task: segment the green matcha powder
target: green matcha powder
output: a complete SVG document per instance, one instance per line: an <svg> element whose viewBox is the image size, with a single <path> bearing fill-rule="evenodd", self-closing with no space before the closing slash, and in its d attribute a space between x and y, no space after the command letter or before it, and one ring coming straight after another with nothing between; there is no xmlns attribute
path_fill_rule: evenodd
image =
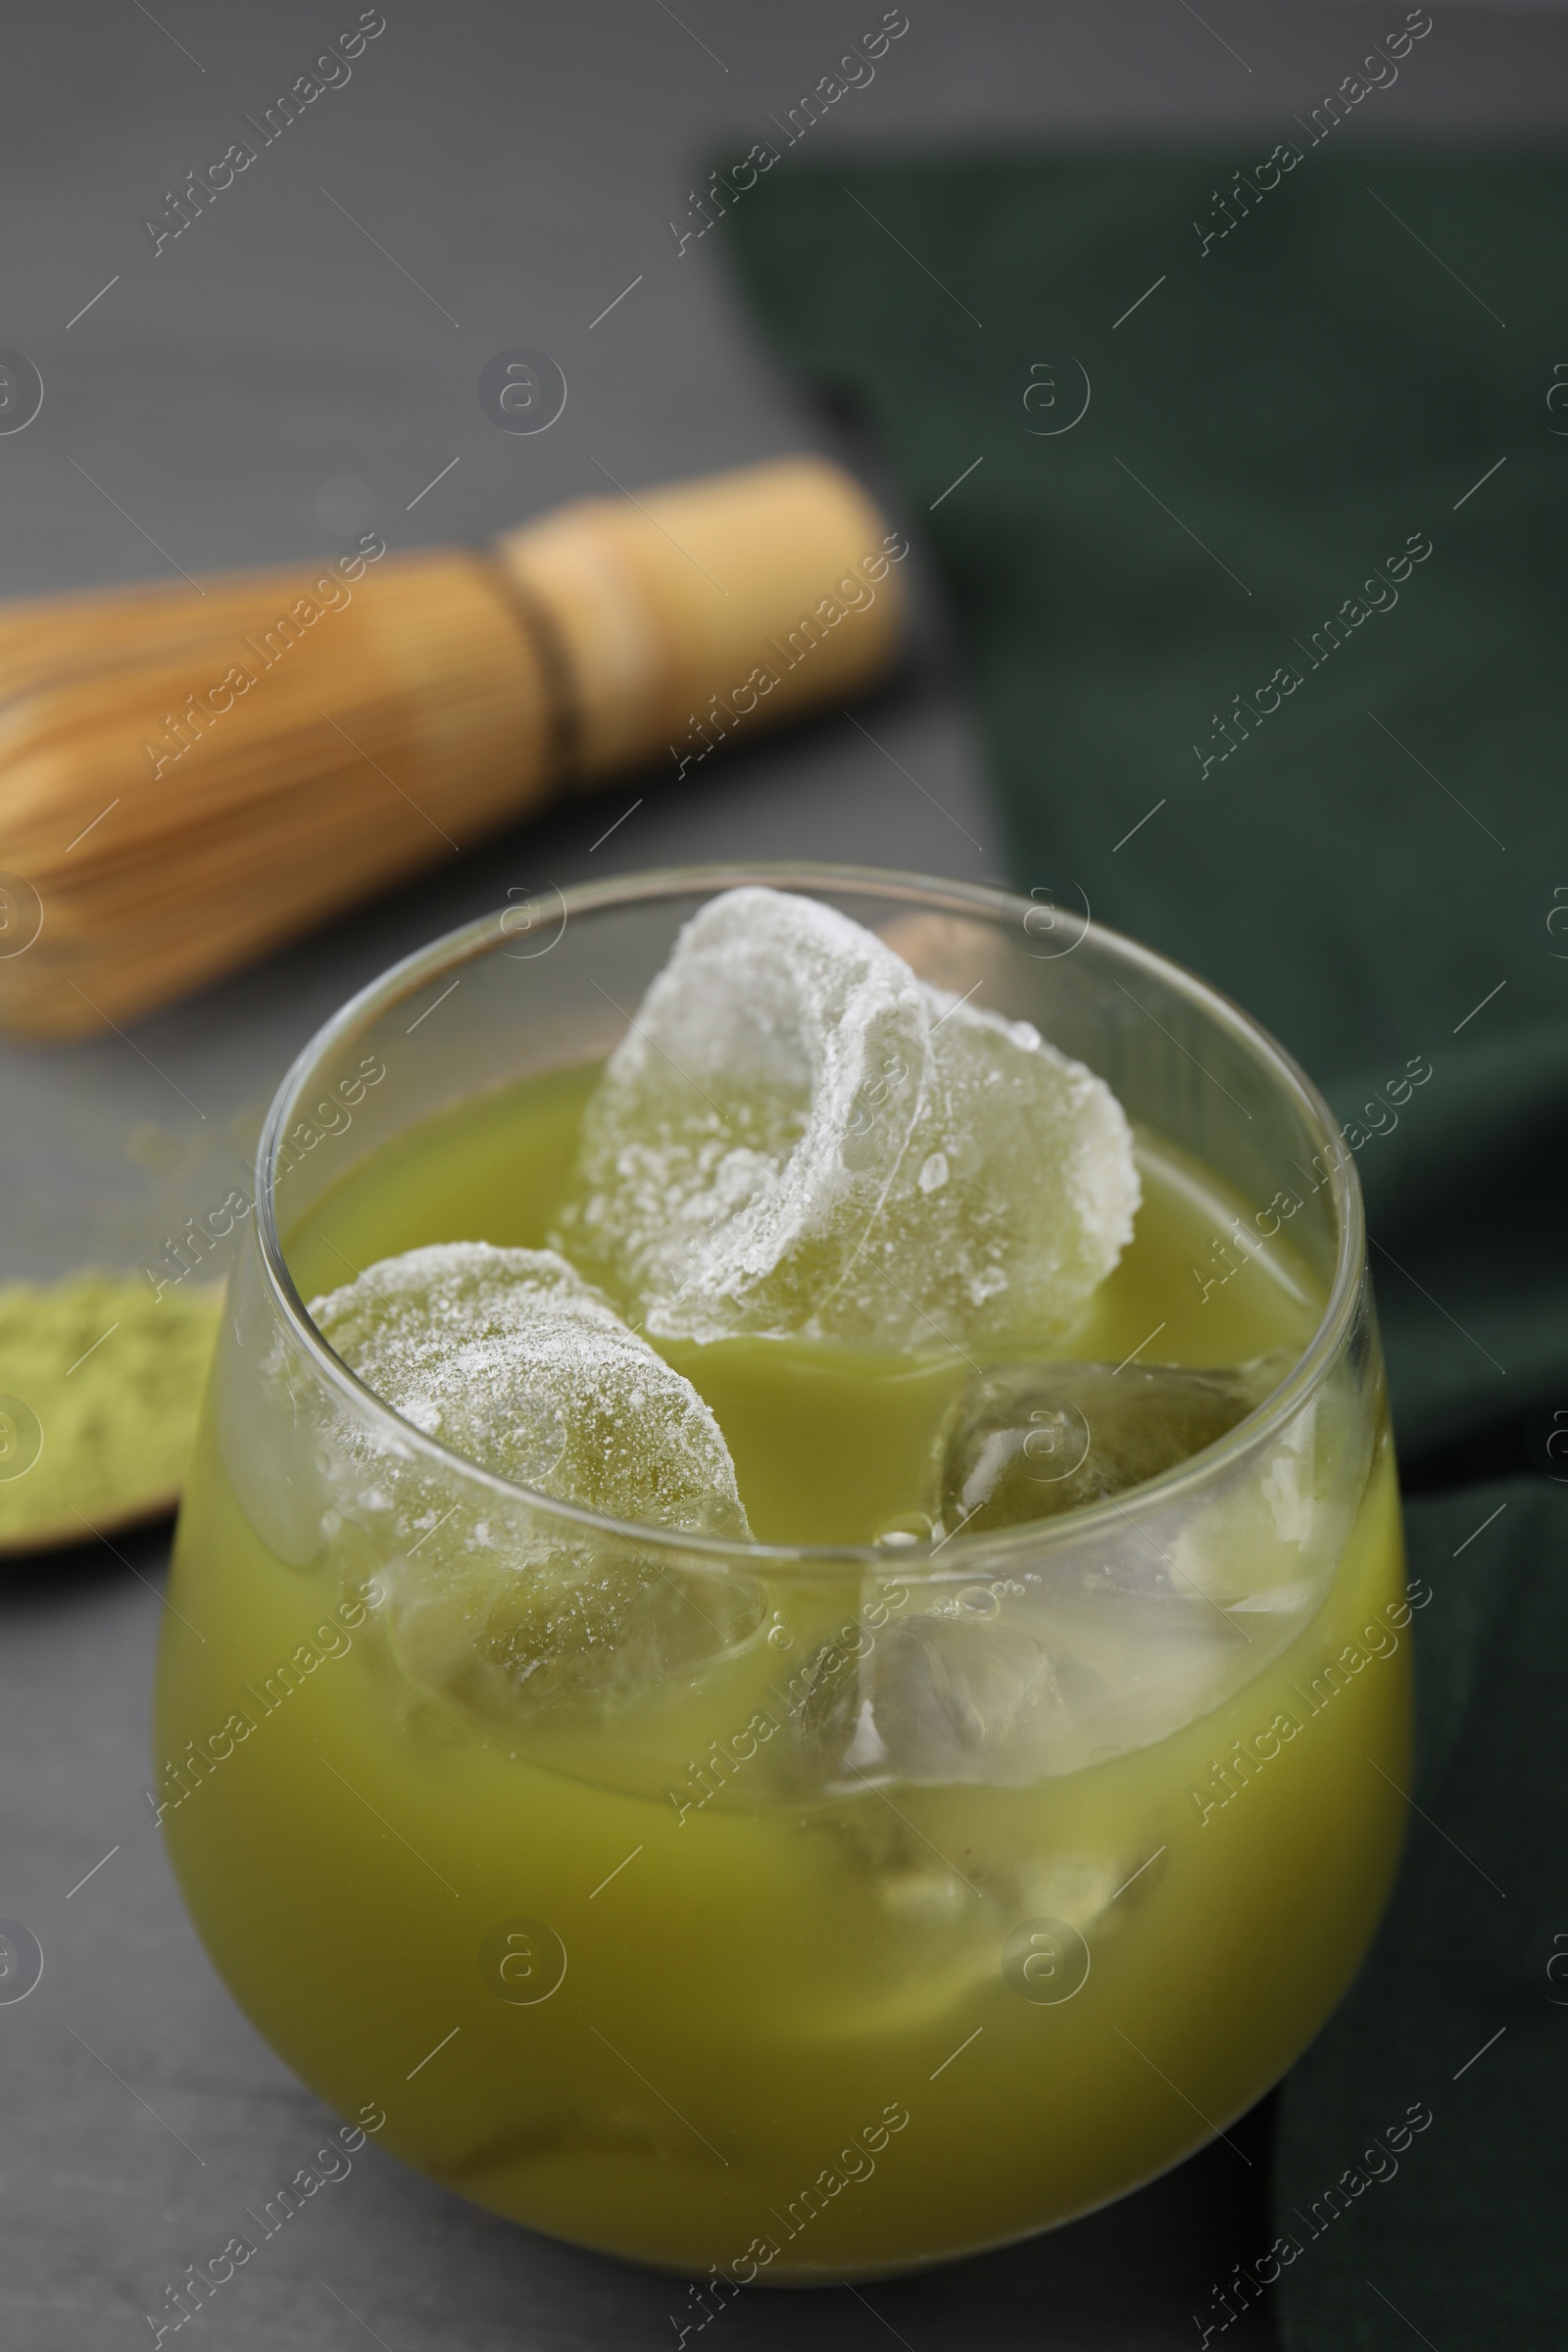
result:
<svg viewBox="0 0 1568 2352"><path fill-rule="evenodd" d="M190 1285L155 1298L140 1278L88 1269L52 1284L0 1287L0 1550L17 1551L80 1541L172 1506L187 1465L221 1305L220 1287Z"/></svg>

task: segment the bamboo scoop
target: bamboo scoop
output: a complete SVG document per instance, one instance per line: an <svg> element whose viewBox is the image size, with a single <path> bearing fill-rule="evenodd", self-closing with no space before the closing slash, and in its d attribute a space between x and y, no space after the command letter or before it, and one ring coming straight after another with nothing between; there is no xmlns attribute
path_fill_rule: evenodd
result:
<svg viewBox="0 0 1568 2352"><path fill-rule="evenodd" d="M214 576L189 588L149 587L0 607L0 1023L28 1038L64 1039L135 1018L270 951L348 906L450 856L552 798L657 757L680 774L733 732L748 733L861 691L888 668L905 607L896 564L907 549L849 475L822 461L794 459L620 500L584 500L503 536L490 548L389 556L377 538L327 565Z"/></svg>

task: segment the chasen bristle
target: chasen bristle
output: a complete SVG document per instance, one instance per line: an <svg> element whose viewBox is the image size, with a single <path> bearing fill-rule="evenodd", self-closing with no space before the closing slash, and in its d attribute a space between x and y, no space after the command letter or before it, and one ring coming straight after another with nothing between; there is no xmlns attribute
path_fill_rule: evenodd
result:
<svg viewBox="0 0 1568 2352"><path fill-rule="evenodd" d="M889 664L902 616L895 539L851 478L817 460L795 460L617 502L582 501L483 550L391 555L373 537L333 563L0 607L0 1022L21 1036L60 1040L132 1020L271 952L359 901L468 849L553 796L652 758L702 759L716 742L859 691Z"/></svg>

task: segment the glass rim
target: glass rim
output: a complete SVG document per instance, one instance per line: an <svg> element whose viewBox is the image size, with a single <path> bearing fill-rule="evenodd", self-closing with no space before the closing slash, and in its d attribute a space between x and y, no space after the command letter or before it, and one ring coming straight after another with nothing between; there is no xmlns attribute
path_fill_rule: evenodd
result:
<svg viewBox="0 0 1568 2352"><path fill-rule="evenodd" d="M1316 1329L1280 1385L1233 1429L1189 1459L1118 1495L1047 1519L910 1546L763 1544L624 1521L527 1488L472 1461L404 1418L337 1355L313 1321L289 1272L274 1214L277 1162L287 1121L312 1075L371 1022L452 969L499 949L519 913L560 901L564 930L574 914L752 885L919 901L925 910L1023 922L1041 903L1004 887L874 867L805 860L758 860L657 868L532 894L527 901L470 920L400 959L351 997L308 1041L281 1079L262 1131L256 1160L257 1238L272 1305L322 1378L402 1450L509 1502L605 1538L728 1572L871 1570L890 1582L968 1581L1020 1558L1162 1512L1219 1485L1240 1458L1279 1433L1320 1390L1353 1326L1366 1269L1366 1234L1358 1175L1328 1102L1290 1053L1235 1001L1177 961L1088 916L1072 918L1131 965L1174 988L1251 1052L1318 1130L1329 1165L1329 1193L1338 1227L1335 1272Z"/></svg>

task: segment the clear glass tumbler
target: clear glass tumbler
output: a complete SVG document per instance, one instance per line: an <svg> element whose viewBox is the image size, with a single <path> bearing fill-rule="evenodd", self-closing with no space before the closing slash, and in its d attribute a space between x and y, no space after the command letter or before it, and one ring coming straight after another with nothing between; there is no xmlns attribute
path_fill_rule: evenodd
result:
<svg viewBox="0 0 1568 2352"><path fill-rule="evenodd" d="M1409 1606L1357 1179L1328 1107L1298 1067L1242 1011L1186 972L1119 936L1002 891L848 868L646 874L513 906L413 956L344 1007L300 1055L272 1106L180 1522L158 1694L156 1804L188 1905L218 1969L258 2030L321 2097L432 2177L500 2213L580 2244L738 2284L870 2277L965 2254L1056 2224L1137 2186L1226 2126L1286 2070L1342 1993L1378 1920L1401 1840L1409 1737ZM1283 1234L1322 1301L1313 1334L1262 1405L1196 1458L1092 1508L995 1532L846 1547L739 1544L612 1522L539 1496L461 1459L368 1393L318 1336L291 1273L292 1241L334 1189L387 1168L438 1113L609 1053L692 912L742 881L809 893L890 936L922 974L1038 1028L1108 1082L1136 1126L1207 1169L1237 1207L1191 1278L1198 1294ZM1006 1690L1024 1671L1051 1689L1023 1742L1007 1735ZM845 1735L866 1711L904 1726L873 1766ZM386 1251L370 1220L357 1264Z"/></svg>

